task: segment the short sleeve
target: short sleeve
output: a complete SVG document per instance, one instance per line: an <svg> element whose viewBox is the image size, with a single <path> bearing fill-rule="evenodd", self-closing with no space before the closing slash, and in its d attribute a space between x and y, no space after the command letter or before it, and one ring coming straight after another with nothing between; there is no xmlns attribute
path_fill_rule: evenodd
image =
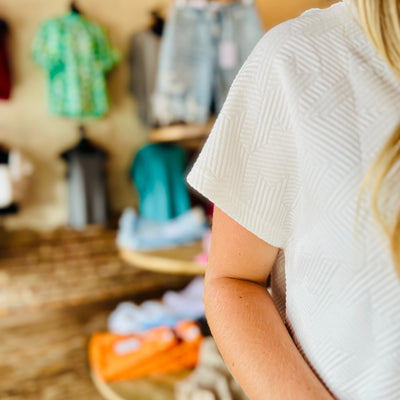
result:
<svg viewBox="0 0 400 400"><path fill-rule="evenodd" d="M100 26L94 25L94 35L96 54L97 60L100 64L101 68L104 72L108 72L116 65L121 61L121 57L117 49L112 46L110 42L104 29Z"/></svg>
<svg viewBox="0 0 400 400"><path fill-rule="evenodd" d="M32 48L32 54L35 62L43 68L49 71L56 67L60 62L60 49L59 32L57 24L54 20L46 22L40 27L35 36Z"/></svg>
<svg viewBox="0 0 400 400"><path fill-rule="evenodd" d="M189 184L249 231L275 247L285 248L293 235L298 209L300 184L299 179L294 116L292 112L293 101L288 94L287 70L281 50L289 37L290 32L284 24L266 34L253 51L234 81L225 104L206 143L187 178Z"/></svg>

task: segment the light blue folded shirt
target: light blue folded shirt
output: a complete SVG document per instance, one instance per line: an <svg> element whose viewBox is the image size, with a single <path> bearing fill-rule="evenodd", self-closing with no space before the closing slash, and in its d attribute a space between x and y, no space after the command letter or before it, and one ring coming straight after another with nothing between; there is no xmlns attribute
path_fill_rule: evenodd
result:
<svg viewBox="0 0 400 400"><path fill-rule="evenodd" d="M117 243L118 247L136 251L147 251L175 247L202 239L205 233L209 231L204 212L201 208L196 207L178 217L166 222L157 222L140 217L133 209L129 208L124 211L119 224L120 228L117 237Z"/></svg>

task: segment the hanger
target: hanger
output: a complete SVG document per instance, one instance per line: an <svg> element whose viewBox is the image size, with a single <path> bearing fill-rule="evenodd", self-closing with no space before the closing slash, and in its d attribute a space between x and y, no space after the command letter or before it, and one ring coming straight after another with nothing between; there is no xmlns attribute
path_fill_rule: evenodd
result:
<svg viewBox="0 0 400 400"><path fill-rule="evenodd" d="M5 33L6 35L9 31L9 26L7 22L3 19L0 19L0 33Z"/></svg>
<svg viewBox="0 0 400 400"><path fill-rule="evenodd" d="M78 129L79 129L80 140L75 148L75 150L77 150L82 153L89 153L93 152L95 148L91 143L87 137L87 134L86 129L84 125L80 125Z"/></svg>
<svg viewBox="0 0 400 400"><path fill-rule="evenodd" d="M10 149L5 145L1 143L0 144L0 164L8 164L9 159L9 155Z"/></svg>
<svg viewBox="0 0 400 400"><path fill-rule="evenodd" d="M70 8L71 12L72 12L76 14L81 14L81 12L77 5L75 1L72 1L70 5Z"/></svg>
<svg viewBox="0 0 400 400"><path fill-rule="evenodd" d="M153 19L153 20L152 24L150 28L153 33L161 37L164 29L165 21L161 14L159 10L154 10L150 12Z"/></svg>

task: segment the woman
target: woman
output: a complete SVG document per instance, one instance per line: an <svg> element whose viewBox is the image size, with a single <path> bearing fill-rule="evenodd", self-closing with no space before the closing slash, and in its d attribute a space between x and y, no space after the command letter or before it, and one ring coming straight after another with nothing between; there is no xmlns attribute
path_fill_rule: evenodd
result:
<svg viewBox="0 0 400 400"><path fill-rule="evenodd" d="M398 127L400 120L400 17L398 0L356 0L335 4L327 10L314 9L271 30L258 44L238 75L212 133L188 178L191 185L215 204L212 245L205 290L206 313L215 339L229 367L252 400L287 399L396 400L400 398L400 288L399 279L400 263L399 186L400 136ZM272 297L265 288L269 273L272 272Z"/></svg>

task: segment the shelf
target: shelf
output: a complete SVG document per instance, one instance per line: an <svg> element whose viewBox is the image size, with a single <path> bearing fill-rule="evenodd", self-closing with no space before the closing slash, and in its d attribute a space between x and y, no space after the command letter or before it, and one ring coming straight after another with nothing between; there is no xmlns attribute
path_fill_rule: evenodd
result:
<svg viewBox="0 0 400 400"><path fill-rule="evenodd" d="M93 370L91 374L93 382L99 392L105 399L110 400L175 400L174 389L175 384L189 375L193 371L189 370L180 373L164 375L159 375L135 380L110 383L104 382Z"/></svg>
<svg viewBox="0 0 400 400"><path fill-rule="evenodd" d="M149 270L155 272L174 274L191 275L197 275L204 274L206 268L193 261L196 255L200 254L203 250L202 243L203 242L199 241L194 243L178 247L161 250L145 252L137 252L126 249L120 249L120 257L127 263L138 268Z"/></svg>
<svg viewBox="0 0 400 400"><path fill-rule="evenodd" d="M149 137L150 142L156 143L160 143L190 141L203 141L208 137L215 122L215 118L213 116L207 123L203 124L180 124L168 126L160 128L154 129L150 132Z"/></svg>

